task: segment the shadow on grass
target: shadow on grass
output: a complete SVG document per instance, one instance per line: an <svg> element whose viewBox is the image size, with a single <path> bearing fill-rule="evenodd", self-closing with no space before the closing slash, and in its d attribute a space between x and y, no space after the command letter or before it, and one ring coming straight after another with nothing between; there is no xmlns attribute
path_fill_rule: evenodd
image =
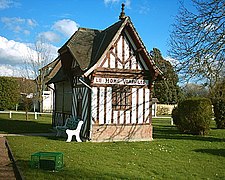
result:
<svg viewBox="0 0 225 180"><path fill-rule="evenodd" d="M41 136L51 140L60 141L65 141L67 140L67 136L65 132L63 135L63 136L58 137L54 136L56 135L56 132L54 132L53 133L51 124L49 124L41 123L40 121L36 120L35 121L29 120L20 120L6 119L0 118L0 134L13 134L29 136ZM73 140L75 140L75 136L74 135Z"/></svg>
<svg viewBox="0 0 225 180"><path fill-rule="evenodd" d="M174 126L168 126L158 125L154 127L153 128L153 138L156 139L169 139L186 140L193 140L202 141L219 142L225 142L225 139L223 138L219 138L207 136L196 135L184 134L178 131L176 127Z"/></svg>
<svg viewBox="0 0 225 180"><path fill-rule="evenodd" d="M220 156L225 157L225 149L197 149L193 151L203 153L210 154Z"/></svg>
<svg viewBox="0 0 225 180"><path fill-rule="evenodd" d="M47 170L34 168L31 168L30 164L30 160L17 160L16 163L20 170L21 170L23 178L28 179L33 179L34 173L35 175L35 179L62 179L113 179L134 179L134 177L130 175L125 175L121 172L122 173L118 173L110 171L106 171L102 172L101 170L93 170L93 167L88 166L84 167L73 167L65 162L64 163L64 167L58 171Z"/></svg>
<svg viewBox="0 0 225 180"><path fill-rule="evenodd" d="M64 133L60 136L56 136L56 132L54 135L50 136L46 136L44 137L50 140L57 141L62 141L66 142L67 138L68 138L66 133ZM76 135L72 136L72 141L70 142L67 143L78 142L76 140L76 136L74 136ZM81 137L82 142L88 141L86 139Z"/></svg>
<svg viewBox="0 0 225 180"><path fill-rule="evenodd" d="M41 123L37 120L38 121L33 121L27 120L29 121L20 120L16 120L2 119L1 117L0 122L0 133L16 134L23 133L37 133L50 132L51 126L51 124L47 124Z"/></svg>
<svg viewBox="0 0 225 180"><path fill-rule="evenodd" d="M57 141L62 141L66 142L67 138L67 136L63 135L64 136L59 136L53 135L55 136L46 136L44 137L50 140ZM74 138L73 138L71 142L74 141L75 141Z"/></svg>

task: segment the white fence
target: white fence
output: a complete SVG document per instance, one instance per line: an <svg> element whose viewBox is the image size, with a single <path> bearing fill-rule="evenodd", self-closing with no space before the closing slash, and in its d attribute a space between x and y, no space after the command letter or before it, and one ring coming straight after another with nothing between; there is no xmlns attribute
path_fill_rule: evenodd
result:
<svg viewBox="0 0 225 180"><path fill-rule="evenodd" d="M13 114L26 114L26 112L22 111L0 111L0 114L9 114L9 118L11 119ZM35 116L34 117L35 120L38 119L38 115L42 114L51 115L53 114L51 113L46 113L32 112L28 112L29 116L30 114Z"/></svg>

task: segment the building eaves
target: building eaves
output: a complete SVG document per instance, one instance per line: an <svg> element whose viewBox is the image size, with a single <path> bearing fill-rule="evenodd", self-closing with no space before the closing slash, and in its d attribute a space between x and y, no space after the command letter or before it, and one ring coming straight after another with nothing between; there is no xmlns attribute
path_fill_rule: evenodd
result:
<svg viewBox="0 0 225 180"><path fill-rule="evenodd" d="M48 84L60 82L67 80L67 77L64 72L62 66L55 75L56 76L54 76L45 84Z"/></svg>
<svg viewBox="0 0 225 180"><path fill-rule="evenodd" d="M93 47L91 61L90 67L94 65L101 57L102 55L106 50L109 45L112 41L116 34L120 28L123 22L124 21L119 21L114 24L110 26L104 30L99 33L95 38L93 43Z"/></svg>
<svg viewBox="0 0 225 180"><path fill-rule="evenodd" d="M121 20L110 26L101 32L96 38L94 44L95 49L94 49L92 58L92 62L88 68L85 72L84 75L87 76L98 66L100 61L106 54L106 53L113 45L118 38L121 32L126 24L128 17L127 17L122 20Z"/></svg>

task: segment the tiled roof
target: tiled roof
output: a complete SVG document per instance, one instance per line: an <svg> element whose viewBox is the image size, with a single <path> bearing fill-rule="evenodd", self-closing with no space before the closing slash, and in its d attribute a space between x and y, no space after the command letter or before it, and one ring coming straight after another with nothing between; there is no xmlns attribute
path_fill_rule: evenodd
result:
<svg viewBox="0 0 225 180"><path fill-rule="evenodd" d="M67 78L64 72L62 66L58 71L54 76L54 77L50 79L47 83L48 84L59 82L61 82L67 79Z"/></svg>
<svg viewBox="0 0 225 180"><path fill-rule="evenodd" d="M84 28L79 28L78 30L71 38L67 43L66 45L69 49L71 53L76 60L80 66L81 69L84 70L88 67L91 62L92 53L94 45L93 46L95 37L101 32L98 30L96 30Z"/></svg>
<svg viewBox="0 0 225 180"><path fill-rule="evenodd" d="M123 21L118 21L118 22L114 24L106 29L102 31L100 30L84 28L79 28L65 44L60 48L59 52L65 48L68 48L71 53L78 63L80 67L83 71L87 69L98 61L101 56L105 51L109 44L110 43L120 27Z"/></svg>

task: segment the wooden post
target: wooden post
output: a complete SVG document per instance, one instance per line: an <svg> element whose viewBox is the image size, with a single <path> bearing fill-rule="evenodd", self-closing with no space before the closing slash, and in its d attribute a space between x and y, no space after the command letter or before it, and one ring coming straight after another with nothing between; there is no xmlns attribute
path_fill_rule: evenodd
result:
<svg viewBox="0 0 225 180"><path fill-rule="evenodd" d="M174 125L172 116L171 119L171 125Z"/></svg>
<svg viewBox="0 0 225 180"><path fill-rule="evenodd" d="M10 120L12 117L12 113L13 112L9 111L9 116Z"/></svg>
<svg viewBox="0 0 225 180"><path fill-rule="evenodd" d="M37 112L34 113L35 120L37 120Z"/></svg>

